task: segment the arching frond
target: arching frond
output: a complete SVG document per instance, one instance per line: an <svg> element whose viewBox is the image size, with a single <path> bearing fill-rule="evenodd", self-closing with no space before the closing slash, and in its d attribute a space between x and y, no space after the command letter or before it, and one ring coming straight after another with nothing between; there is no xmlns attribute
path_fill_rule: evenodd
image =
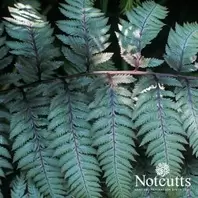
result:
<svg viewBox="0 0 198 198"><path fill-rule="evenodd" d="M49 138L48 140L49 133L47 130L47 119L49 101L48 98L40 96L41 88L39 85L38 87L26 90L19 91L15 91L14 98L7 104L11 113L10 137L13 141L12 149L14 150L14 162L18 162L18 169L25 172L26 179L32 179L35 184L39 190L44 196L48 197L59 198L63 198L65 194L63 177L62 176L58 165L58 161L53 155L53 150L49 148Z"/></svg>
<svg viewBox="0 0 198 198"><path fill-rule="evenodd" d="M88 111L88 107L87 106L88 100L87 96L75 87L72 88L73 85L77 84L77 81L73 81L68 84L67 82L59 82L55 84L57 95L51 100L50 112L48 118L50 122L48 127L53 133L52 138L53 140L50 147L55 149L54 156L58 157L62 172L64 176L67 181L72 193L77 198L97 198L101 197L101 191L99 178L100 174L100 168L95 156L97 151L92 147L92 140L90 130L90 125L86 119Z"/></svg>
<svg viewBox="0 0 198 198"><path fill-rule="evenodd" d="M135 122L135 126L138 130L138 136L143 136L143 138L140 145L148 145L146 150L147 155L152 157L152 164L156 166L159 163L165 163L169 165L170 169L170 175L174 175L179 173L181 169L182 160L183 156L181 151L184 151L185 149L183 145L187 143L185 139L185 133L182 127L181 121L178 114L175 102L173 100L174 96L173 92L166 90L163 85L163 78L161 82L161 80L157 78L151 77L147 77L147 83L145 77L142 82L148 87L138 94L137 102L133 114L133 119Z"/></svg>
<svg viewBox="0 0 198 198"><path fill-rule="evenodd" d="M109 29L108 20L101 11L93 7L93 2L89 0L67 0L65 4L61 4L60 10L63 15L70 20L64 20L58 21L57 25L66 35L58 35L58 38L65 44L62 50L65 57L71 62L72 66L64 69L68 73L72 73L83 72L92 70L105 69L113 69L110 59L112 57L112 53L101 53L107 49L109 45L108 40L110 35L106 33L110 30ZM67 47L69 44L70 48Z"/></svg>
<svg viewBox="0 0 198 198"><path fill-rule="evenodd" d="M179 72L191 72L197 70L196 55L198 51L198 24L196 23L187 23L182 26L176 24L175 30L171 29L171 30L168 37L168 42L166 48L166 53L164 57L169 66L175 70Z"/></svg>
<svg viewBox="0 0 198 198"><path fill-rule="evenodd" d="M100 164L104 172L104 176L107 185L110 190L112 197L117 198L126 198L131 197L131 183L132 179L130 175L131 169L132 171L131 161L135 161L134 156L137 154L134 148L135 146L134 139L136 138L132 129L133 125L131 118L132 112L132 107L133 103L130 97L132 93L124 86L119 86L122 84L128 84L134 82L133 77L120 75L112 77L110 76L105 76L94 80L94 81L90 86L90 91L96 90L95 96L93 102L89 106L91 111L88 117L89 120L94 121L92 128L94 141L93 144L97 149L97 153Z"/></svg>
<svg viewBox="0 0 198 198"><path fill-rule="evenodd" d="M6 18L6 30L10 37L12 37L14 40L6 42L11 49L11 53L20 57L15 65L23 80L27 83L49 78L53 75L53 71L59 67L63 63L60 61L56 61L56 59L60 54L59 49L54 47L53 44L54 39L53 34L53 30L50 25L45 19L45 18L38 13L32 6L27 3L30 1L26 1L24 4L20 3L15 4L15 8L11 7L9 9L12 18Z"/></svg>

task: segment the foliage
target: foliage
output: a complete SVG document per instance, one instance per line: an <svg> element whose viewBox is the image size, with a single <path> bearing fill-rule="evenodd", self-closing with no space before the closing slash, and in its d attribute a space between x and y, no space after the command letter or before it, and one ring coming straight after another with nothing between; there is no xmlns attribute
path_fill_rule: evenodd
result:
<svg viewBox="0 0 198 198"><path fill-rule="evenodd" d="M110 25L107 17L98 9L94 8L94 1L88 0L68 0L60 4L62 19L57 21L56 32L53 27L41 13L42 9L38 1L31 2L24 0L9 8L10 16L2 19L0 26L0 133L0 197L59 198L98 198L102 197L121 198L171 197L194 198L198 196L197 160L198 154L198 108L197 104L198 88L198 78L192 76L192 72L197 71L198 33L198 25L194 23L177 24L170 30L163 58L145 57L144 52L145 48L150 45L164 27L164 20L168 13L166 8L152 1L147 1L135 8L126 12L126 19L120 19L119 30L116 34L120 48L120 56L135 70L123 71L117 71L112 60L113 53L109 51ZM176 178L190 178L190 186L186 185L182 186L172 185L174 192L165 190L171 185L164 185L159 189L149 183L139 188L137 184L137 176L142 176L151 181L156 179L170 180ZM157 73L155 69L159 69L161 65L169 67L172 73ZM163 178L161 172L154 170L159 164L168 167ZM9 195L4 191L5 181L10 184Z"/></svg>
<svg viewBox="0 0 198 198"><path fill-rule="evenodd" d="M60 10L63 15L70 20L62 20L57 22L58 27L67 35L58 35L58 37L63 43L62 51L65 57L71 62L72 66L65 68L66 72L70 74L71 73L91 71L96 69L113 67L111 62L109 61L113 54L111 53L102 53L109 45L108 40L110 35L106 33L109 31L110 26L107 25L108 19L97 9L93 7L93 1L88 1L72 0L67 2L67 4L61 4ZM69 49L66 45L70 45Z"/></svg>

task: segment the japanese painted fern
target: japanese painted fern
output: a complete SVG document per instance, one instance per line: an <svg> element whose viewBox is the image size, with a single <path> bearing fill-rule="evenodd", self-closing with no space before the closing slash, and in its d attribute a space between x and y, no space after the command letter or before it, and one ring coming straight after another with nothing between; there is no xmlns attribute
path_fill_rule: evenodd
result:
<svg viewBox="0 0 198 198"><path fill-rule="evenodd" d="M9 8L10 17L4 18L0 24L0 135L0 197L27 198L124 198L176 197L181 198L198 197L197 187L198 183L197 169L198 145L198 78L189 74L197 71L198 27L197 23L187 23L182 26L177 24L174 29L170 30L164 56L160 59L144 56L144 50L158 34L164 25L163 21L168 12L166 8L152 1L147 1L126 13L126 20L120 19L119 30L116 34L120 47L121 57L135 70L125 71L116 71L111 58L113 54L109 50L110 26L106 17L100 10L94 7L94 1L88 0L67 0L60 4L60 11L63 15L57 23L56 35L46 17L40 14L40 5L37 1L33 3L24 0ZM142 176L151 182L160 178L164 181L182 177L191 179L189 185L185 185L180 188L176 185L171 186L175 192L167 191L170 185L165 184L159 189L147 182L138 187L137 176ZM5 180L11 172L14 179L10 184L10 196L5 195ZM156 73L154 69L162 64L172 69L173 73ZM160 170L154 169L159 166Z"/></svg>

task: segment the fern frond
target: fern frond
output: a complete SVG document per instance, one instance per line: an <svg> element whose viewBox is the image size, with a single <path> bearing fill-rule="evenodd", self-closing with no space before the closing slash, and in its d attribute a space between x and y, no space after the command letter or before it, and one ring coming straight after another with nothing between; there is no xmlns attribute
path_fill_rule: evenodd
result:
<svg viewBox="0 0 198 198"><path fill-rule="evenodd" d="M197 86L198 88L198 82L195 80L183 80L182 83L183 86L178 88L176 88L176 99L178 107L178 108L180 111L181 118L183 125L184 129L186 132L189 139L189 143L190 145L193 149L193 154L195 154L197 158L198 156L198 132L197 134L198 128L198 98L197 100L198 95L198 91Z"/></svg>
<svg viewBox="0 0 198 198"><path fill-rule="evenodd" d="M138 130L138 136L143 136L140 146L144 145L148 145L146 150L147 155L152 157L152 164L156 166L158 163L162 162L168 164L170 168L170 174L178 174L181 168L180 164L183 163L182 158L183 158L182 151L186 150L183 145L187 143L185 139L185 133L182 127L178 112L176 106L175 102L173 101L174 95L172 91L165 90L163 83L160 79L152 77L145 77L142 82L148 87L139 93L136 105L133 114L133 119L135 122L135 126Z"/></svg>
<svg viewBox="0 0 198 198"><path fill-rule="evenodd" d="M65 4L61 4L60 10L63 15L70 20L64 20L58 21L57 25L64 33L64 35L59 35L57 36L63 43L65 46L61 49L64 55L72 64L73 68L65 68L66 73L75 73L88 71L98 69L102 66L103 68L104 66L100 64L107 64L111 57L112 57L112 53L102 53L109 45L108 40L110 35L108 33L110 26L106 24L108 23L108 19L97 9L93 7L93 2L89 0L68 0ZM69 49L66 45L70 45Z"/></svg>
<svg viewBox="0 0 198 198"><path fill-rule="evenodd" d="M129 21L121 20L121 24L119 26L120 33L116 33L118 38L121 51L121 55L124 60L129 64L134 67L151 67L160 65L163 61L155 59L151 60L144 58L141 54L142 49L152 41L157 35L160 31L164 25L161 20L165 18L167 14L167 11L165 7L161 6L153 1L147 1L141 5L126 14Z"/></svg>
<svg viewBox="0 0 198 198"><path fill-rule="evenodd" d="M153 1L148 1L143 3L140 7L135 8L133 11L129 12L126 14L129 20L131 25L135 28L134 37L137 43L137 50L140 51L147 45L151 43L149 42L154 39L158 34L164 25L161 21L161 20L165 18L167 14L167 9L164 7L158 4Z"/></svg>
<svg viewBox="0 0 198 198"><path fill-rule="evenodd" d="M36 186L43 195L47 197L59 198L64 197L65 193L63 184L64 182L58 165L58 161L53 155L53 149L48 148L50 143L48 138L49 134L47 130L47 119L49 101L48 98L40 96L41 86L26 90L19 91L12 95L16 97L8 103L9 109L11 113L10 137L13 141L12 149L14 150L14 157L13 161L18 163L18 169L25 172L26 179L32 179Z"/></svg>
<svg viewBox="0 0 198 198"><path fill-rule="evenodd" d="M90 85L89 90L91 91L96 90L95 97L93 101L89 106L91 111L88 117L89 120L94 121L92 129L94 141L93 144L97 149L97 153L100 165L104 172L104 177L106 178L106 182L107 186L110 190L112 197L117 198L126 198L131 197L131 178L130 173L132 169L131 161L135 161L134 156L137 154L134 148L135 146L134 139L136 138L132 129L133 125L131 118L132 114L132 107L131 92L124 86L120 86L120 84L128 84L134 82L134 79L130 76L119 75L117 76L105 76L94 80L94 82Z"/></svg>
<svg viewBox="0 0 198 198"><path fill-rule="evenodd" d="M196 23L187 23L182 26L176 24L175 30L171 29L168 38L168 43L166 47L166 53L164 57L169 66L175 70L179 72L191 72L197 70L196 61L196 55L198 51L198 24Z"/></svg>
<svg viewBox="0 0 198 198"><path fill-rule="evenodd" d="M100 171L99 165L95 157L96 151L92 146L92 140L90 132L90 125L86 119L88 111L87 103L88 99L86 95L76 88L72 89L71 87L76 84L76 80L68 84L67 82L60 82L56 83L57 90L57 94L52 100L50 108L50 112L48 118L50 122L49 125L49 130L53 131L52 139L51 148L55 149L54 156L58 157L62 172L65 178L68 182L69 187L76 198L99 198L101 190L99 182Z"/></svg>
<svg viewBox="0 0 198 198"><path fill-rule="evenodd" d="M53 34L53 30L48 22L46 22L45 18L39 14L37 10L36 10L26 1L27 4L17 3L14 8L10 7L9 10L12 18L6 18L5 24L7 33L15 40L6 42L8 47L9 45L12 54L19 56L19 60L15 66L25 82L27 83L49 78L53 75L53 71L59 67L63 63L55 60L60 54L59 49L54 47L53 44L54 39Z"/></svg>

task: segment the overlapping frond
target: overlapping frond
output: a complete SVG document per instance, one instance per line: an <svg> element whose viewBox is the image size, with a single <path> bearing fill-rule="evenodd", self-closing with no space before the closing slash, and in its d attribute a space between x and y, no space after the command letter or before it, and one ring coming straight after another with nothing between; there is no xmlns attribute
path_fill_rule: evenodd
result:
<svg viewBox="0 0 198 198"><path fill-rule="evenodd" d="M110 190L112 197L117 198L127 198L131 197L131 178L130 174L132 167L130 162L135 161L134 156L137 154L134 148L135 146L134 139L136 138L132 129L133 126L131 118L132 112L132 107L133 103L130 97L132 93L125 86L121 86L121 84L129 84L135 81L131 76L118 75L113 77L109 76L100 77L91 84L89 88L90 91L96 90L95 95L93 102L89 106L91 111L88 117L89 120L94 121L92 128L93 138L93 146L97 148L97 153L99 162L104 172L104 176L107 185Z"/></svg>
<svg viewBox="0 0 198 198"><path fill-rule="evenodd" d="M90 131L90 125L86 119L88 111L87 102L88 104L88 97L74 86L79 82L74 80L68 84L67 82L56 82L52 87L56 87L56 93L57 93L51 102L50 111L48 118L50 122L48 127L53 133L52 138L53 140L50 147L55 150L54 155L59 158L59 163L61 167L61 170L64 176L67 181L73 195L77 198L97 198L101 197L101 191L99 178L100 174L100 170L98 162L96 159L96 150L92 146L92 139ZM53 91L53 88L49 89Z"/></svg>
<svg viewBox="0 0 198 198"><path fill-rule="evenodd" d="M198 156L198 91L197 86L198 88L198 82L195 80L183 80L182 83L182 87L176 88L176 99L178 107L178 108L180 111L181 118L183 125L184 129L186 132L189 139L189 143L190 145L193 149L193 154L195 154L197 158Z"/></svg>
<svg viewBox="0 0 198 198"><path fill-rule="evenodd" d="M141 5L126 14L129 21L121 20L121 24L119 26L120 33L116 33L118 38L121 51L121 55L125 61L129 64L134 67L155 67L163 63L163 60L144 58L141 54L142 49L152 41L157 35L160 31L164 25L161 20L165 18L167 14L167 11L165 7L161 6L153 1L147 1Z"/></svg>
<svg viewBox="0 0 198 198"><path fill-rule="evenodd" d="M140 92L138 96L137 102L133 114L133 118L135 122L135 126L138 130L138 136L143 136L142 140L140 145L148 145L146 150L147 155L152 157L152 164L156 165L161 162L168 164L171 170L170 174L177 174L180 172L183 156L181 152L185 150L184 146L187 142L185 138L185 133L182 127L181 121L178 114L176 105L174 101L173 102L174 95L172 91L165 90L164 85L165 80L152 77L146 77L141 81L145 84L142 87L147 84L147 88ZM173 82L177 80L174 79Z"/></svg>
<svg viewBox="0 0 198 198"><path fill-rule="evenodd" d="M16 68L25 82L27 83L49 78L53 75L53 71L59 67L63 63L60 61L56 61L56 59L60 54L59 49L54 47L53 44L54 38L53 34L53 30L50 25L45 19L45 18L38 13L38 11L28 4L27 0L25 4L19 3L15 4L15 7L9 7L10 14L13 18L6 18L6 30L9 35L14 40L6 42L8 47L9 45L12 54L19 56L17 63L15 64Z"/></svg>
<svg viewBox="0 0 198 198"><path fill-rule="evenodd" d="M169 34L168 41L166 48L166 53L164 57L169 66L175 70L179 72L191 72L197 70L196 55L198 51L198 24L196 23L187 23L182 26L177 24L176 25L175 30L171 29Z"/></svg>
<svg viewBox="0 0 198 198"><path fill-rule="evenodd" d="M128 21L120 20L118 39L123 59L135 69L133 73L139 75L144 74L137 81L131 76L131 72L124 71L125 75L119 75L111 71L90 73L90 71L104 69L112 70L113 65L111 61L112 53L107 53L110 27L107 19L100 10L94 8L94 0L66 0L60 6L60 10L66 19L57 21L57 26L62 32L57 37L63 43L62 51L69 64L63 67L68 76L60 76L62 69L56 70L62 65L59 49L53 46L54 39L53 30L45 17L39 14L40 6L39 1L22 0L9 10L11 17L5 19L5 24L0 23L0 87L2 91L0 95L0 189L2 177L4 186L7 182L4 178L12 169L11 161L14 166L20 172L10 187L12 198L124 198L164 198L168 197L189 198L198 198L197 182L198 162L189 160L185 165L184 156L191 155L187 146L187 136L194 155L198 158L198 81L191 77L181 75L180 72L191 72L197 70L198 30L198 23L187 23L182 26L176 24L175 30L171 29L164 57L169 66L175 70L178 74L164 74L154 73L151 69L162 64L163 60L144 57L142 51L158 34L164 25L162 21L167 15L166 8L152 1L147 1L131 11L127 12ZM180 190L176 180L184 178L190 178L190 186L186 181ZM143 177L147 180L143 185L137 185L136 176ZM176 185L169 185L166 179L175 179ZM6 41L4 24L9 35L10 41ZM149 68L148 72L140 72L139 68ZM174 186L177 192L165 192ZM135 144L143 146L136 152ZM15 70L10 64L15 61ZM0 198L4 197L0 190Z"/></svg>
<svg viewBox="0 0 198 198"><path fill-rule="evenodd" d="M113 69L112 63L109 59L112 57L112 53L101 53L107 49L109 45L108 40L110 35L106 33L110 30L109 29L108 20L101 11L93 7L93 2L89 0L67 0L65 4L61 4L60 10L63 15L70 20L64 20L58 21L57 26L66 34L57 36L62 41L64 45L62 51L64 55L71 63L71 67L66 67L65 70L68 73L73 73L84 72L92 70L102 69Z"/></svg>
<svg viewBox="0 0 198 198"><path fill-rule="evenodd" d="M47 130L47 119L49 100L45 97L40 96L41 88L39 85L38 87L26 90L14 91L7 95L7 104L11 113L10 137L13 141L12 149L14 150L14 156L13 161L18 163L18 167L21 171L25 171L27 179L31 178L41 193L47 197L59 198L64 197L65 193L63 183L64 185L64 181L62 176L58 165L58 161L53 155L53 149L48 148L49 144L49 138L48 140L49 133Z"/></svg>

